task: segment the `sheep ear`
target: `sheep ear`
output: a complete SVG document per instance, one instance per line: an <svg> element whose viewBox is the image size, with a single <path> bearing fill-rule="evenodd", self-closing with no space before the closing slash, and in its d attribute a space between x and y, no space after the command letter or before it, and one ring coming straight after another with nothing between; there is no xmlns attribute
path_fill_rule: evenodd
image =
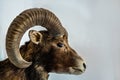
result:
<svg viewBox="0 0 120 80"><path fill-rule="evenodd" d="M42 38L42 34L39 32L35 30L30 30L29 33L30 40L35 44L39 44L41 42Z"/></svg>

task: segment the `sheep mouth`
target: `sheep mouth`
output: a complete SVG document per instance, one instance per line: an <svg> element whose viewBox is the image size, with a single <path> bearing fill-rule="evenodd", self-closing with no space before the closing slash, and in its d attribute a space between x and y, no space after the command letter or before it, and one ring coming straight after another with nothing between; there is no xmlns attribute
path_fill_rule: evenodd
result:
<svg viewBox="0 0 120 80"><path fill-rule="evenodd" d="M76 71L83 72L81 69L74 67L72 68Z"/></svg>
<svg viewBox="0 0 120 80"><path fill-rule="evenodd" d="M70 74L76 75L80 75L80 74L84 73L84 70L80 69L82 68L76 67L71 67L69 68Z"/></svg>

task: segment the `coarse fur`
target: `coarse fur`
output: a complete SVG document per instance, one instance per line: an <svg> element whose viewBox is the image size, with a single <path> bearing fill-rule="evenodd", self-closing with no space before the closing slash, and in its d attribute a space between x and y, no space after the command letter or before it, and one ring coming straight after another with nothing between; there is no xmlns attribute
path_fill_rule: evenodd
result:
<svg viewBox="0 0 120 80"><path fill-rule="evenodd" d="M0 80L47 80L48 78L48 73L51 72L56 72L60 73L63 72L68 72L68 69L66 69L70 66L73 66L77 64L75 59L73 58L80 58L73 49L69 47L68 42L66 38L66 36L56 38L47 36L48 35L47 31L41 31L42 35L44 36L42 40L42 43L37 45L30 41L26 42L25 45L21 46L20 51L23 58L28 61L32 61L33 63L30 67L26 68L21 68L23 69L18 68L15 66L7 59L5 61L1 61L0 64ZM60 47L59 48L58 43L63 43L64 45L64 50L63 52L62 49L62 47ZM61 54L61 50L62 52ZM82 58L81 59L82 61Z"/></svg>
<svg viewBox="0 0 120 80"><path fill-rule="evenodd" d="M9 58L3 61L0 61L0 80L48 80L49 75L47 74L51 72L60 73L74 74L77 75L81 74L85 71L86 67L85 61L77 54L75 50L70 47L68 43L68 34L66 30L62 25L59 20L51 11L41 8L32 8L34 9L30 9L26 10L16 17L11 24L8 30L6 37L6 49L8 57ZM47 29L46 31L42 31L30 30L29 33L29 38L31 39L19 48L19 45L22 37L27 30L36 25L40 25L46 28Z"/></svg>

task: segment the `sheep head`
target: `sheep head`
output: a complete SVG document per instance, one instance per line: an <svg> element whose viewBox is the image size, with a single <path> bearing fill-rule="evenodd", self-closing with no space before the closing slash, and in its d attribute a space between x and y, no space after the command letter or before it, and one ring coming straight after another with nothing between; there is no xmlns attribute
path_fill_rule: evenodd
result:
<svg viewBox="0 0 120 80"><path fill-rule="evenodd" d="M13 65L14 64L16 67L21 68L26 68L30 66L31 64L35 64L43 66L46 71L49 72L65 73L74 74L80 74L84 72L86 67L86 65L83 59L69 46L68 41L68 34L64 27L62 25L59 20L53 13L48 10L41 8L35 8L33 9L29 9L23 12L18 16L14 19L9 28L8 31L6 38L6 48L9 59ZM32 45L33 51L34 49L33 53L35 53L32 57L32 58L31 62L26 61L21 55L23 53L20 53L19 48L20 41L23 35L26 31L27 30L36 25L40 25L46 28L48 30L46 31L38 31L32 30L29 32L30 42Z"/></svg>

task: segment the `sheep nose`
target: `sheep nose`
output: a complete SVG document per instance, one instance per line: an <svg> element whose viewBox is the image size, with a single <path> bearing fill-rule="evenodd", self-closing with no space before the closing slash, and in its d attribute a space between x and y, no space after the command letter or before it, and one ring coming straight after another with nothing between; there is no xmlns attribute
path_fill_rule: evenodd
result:
<svg viewBox="0 0 120 80"><path fill-rule="evenodd" d="M84 69L86 69L86 64L84 62L83 65Z"/></svg>
<svg viewBox="0 0 120 80"><path fill-rule="evenodd" d="M85 72L86 68L86 63L83 59L81 62L81 59L78 59L77 62L77 66L79 66L74 68L76 68L82 72L82 73Z"/></svg>

